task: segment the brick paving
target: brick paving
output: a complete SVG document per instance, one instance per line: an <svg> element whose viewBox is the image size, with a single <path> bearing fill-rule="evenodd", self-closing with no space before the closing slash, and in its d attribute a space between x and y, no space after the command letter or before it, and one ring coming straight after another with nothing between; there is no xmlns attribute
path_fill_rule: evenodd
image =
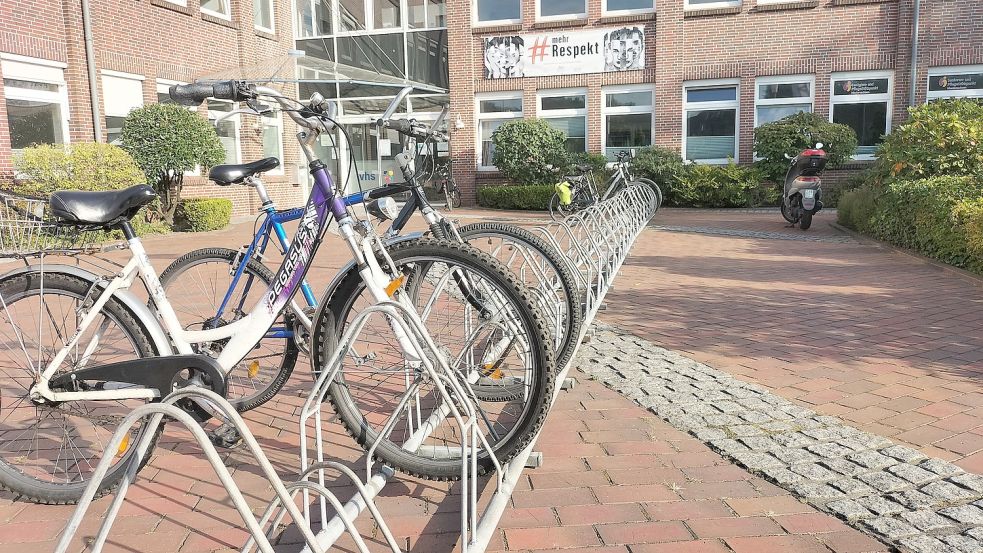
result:
<svg viewBox="0 0 983 553"><path fill-rule="evenodd" d="M809 232L786 228L777 211L746 210L663 210L653 219L653 226L717 229L715 233L648 230L638 240L599 319L723 371L763 385L779 395L823 414L834 415L863 430L918 448L927 455L951 461L970 472L983 473L983 280L962 276L894 251L859 242L829 225L836 215L821 212ZM776 234L797 238L804 234L829 240L811 241L780 239Z"/></svg>
<svg viewBox="0 0 983 553"><path fill-rule="evenodd" d="M546 455L545 467L527 471L489 549L514 551L639 552L888 551L888 547L794 497L790 493L730 463L693 437L680 432L618 394L582 377L580 386L564 394L547 424L539 449ZM766 266L773 266L789 255L801 261L818 247L830 264L843 254L852 285L850 292L807 273L795 272L788 278L806 289L792 292L799 299L812 288L834 287L837 307L848 306L871 291L883 299L885 279L861 266L864 256L883 257L875 265L915 266L913 285L931 283L940 297L919 305L949 305L960 313L962 343L978 345L958 353L978 351L979 324L970 315L974 295L952 303L949 295L974 288L907 260L860 244L794 241L792 254L778 247L774 238L744 238L650 230L643 234L608 303L618 308L645 275L646 293L630 297L635 314L612 309L600 315L664 345L717 368L757 382L823 413L823 409L798 397L855 381L835 379L814 364L813 373L793 378L794 366L772 351L759 333L741 344L730 340L752 323L763 333L784 326L766 323L766 294L783 275L761 268L756 273L764 287L749 283L755 324L725 305L728 255L735 254L733 270L753 273L748 249L768 256ZM185 432L170 428L123 511L105 551L224 551L240 547L244 536L236 514ZM459 513L455 487L401 477L385 490L379 502L391 527L409 549L417 551L450 550ZM299 408L309 373L302 359L283 395L246 416L281 475L291 474L297 465L297 431L292 420ZM49 551L71 508L12 503L10 496L0 496L0 551ZM146 241L153 262L160 268L193 247L242 244L253 226L242 222L225 231L202 236L157 237ZM667 225L717 228L727 216L732 229L785 233L771 221L779 214L674 213L666 210L656 220ZM901 382L928 395L930 376L943 382L945 391L968 380L932 373L913 376L915 361L880 372L869 367L865 353L862 372L882 392ZM967 389L894 414L931 407L931 421L911 427L943 428L979 415L967 404L978 391ZM242 452L228 455L238 481L256 511L272 496ZM696 272L701 254L722 265L707 269L725 287L717 292L693 274L690 278L709 303L698 309L699 294L685 295L671 270ZM316 288L326 283L348 256L342 249L320 252L311 279ZM361 453L339 429L329 426L336 455L356 467ZM900 328L926 335L919 345L934 337L940 317L911 317ZM838 334L816 297L809 305L826 318L826 326L814 325L829 340ZM286 528L277 550L294 551L298 542L296 529ZM846 362L850 348L842 345L822 363ZM465 211L458 216L509 219L513 214ZM90 514L76 547L94 534L97 520ZM719 361L729 355L741 358L740 372ZM364 518L357 523L366 537L374 536L371 520ZM777 387L764 376L782 374L789 382ZM818 219L814 231L838 237ZM964 467L976 458L974 452L959 456ZM734 329L713 328L728 316ZM887 366L891 352L872 352ZM896 292L911 301L919 297L912 291ZM842 378L852 367L840 366L835 374ZM101 499L91 513L104 509L109 501ZM339 495L347 496L352 490L339 484ZM902 282L901 274L889 274L887 279ZM789 334L777 334L779 348ZM523 215L524 224L541 218ZM752 363L770 356L772 364ZM789 388L807 393L784 394ZM926 323L920 332L913 321ZM951 433L931 443L957 436ZM371 539L373 551L382 545ZM351 551L350 540L340 550Z"/></svg>

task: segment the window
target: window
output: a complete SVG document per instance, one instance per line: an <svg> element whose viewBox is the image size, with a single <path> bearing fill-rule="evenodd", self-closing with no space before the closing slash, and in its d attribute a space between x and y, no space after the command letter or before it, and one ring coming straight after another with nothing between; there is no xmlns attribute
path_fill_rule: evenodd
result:
<svg viewBox="0 0 983 553"><path fill-rule="evenodd" d="M737 159L737 136L738 88L737 81L703 81L699 82L684 83L683 114L684 118L683 135L684 159L709 163L727 163L729 159Z"/></svg>
<svg viewBox="0 0 983 553"><path fill-rule="evenodd" d="M755 127L782 119L787 116L802 112L809 112L813 111L814 77L810 76L783 76L781 77L768 77L758 78L756 82L755 110Z"/></svg>
<svg viewBox="0 0 983 553"><path fill-rule="evenodd" d="M130 111L143 105L143 76L104 70L102 70L102 92L107 134L107 141L111 143L118 143L125 118Z"/></svg>
<svg viewBox="0 0 983 553"><path fill-rule="evenodd" d="M484 25L512 23L517 23L521 22L520 0L474 0L476 3L475 15L477 24Z"/></svg>
<svg viewBox="0 0 983 553"><path fill-rule="evenodd" d="M609 160L613 160L615 155L623 150L648 146L652 145L653 129L653 92L650 86L642 87L614 87L602 89L603 102L602 109L604 151Z"/></svg>
<svg viewBox="0 0 983 553"><path fill-rule="evenodd" d="M522 118L522 92L509 92L505 93L479 94L477 98L478 156L477 164L479 169L493 169L492 159L494 152L494 146L492 142L492 135L499 126L508 120Z"/></svg>
<svg viewBox="0 0 983 553"><path fill-rule="evenodd" d="M946 98L983 98L983 65L965 66L934 68L929 69L927 101L931 101Z"/></svg>
<svg viewBox="0 0 983 553"><path fill-rule="evenodd" d="M585 152L587 145L586 139L587 135L587 92L583 88L573 90L550 90L540 91L538 95L538 117L542 118L552 127L565 133L567 150L571 152Z"/></svg>
<svg viewBox="0 0 983 553"><path fill-rule="evenodd" d="M295 12L297 21L296 30L296 39L324 36L330 36L332 32L332 22L330 6L331 0L295 0Z"/></svg>
<svg viewBox="0 0 983 553"><path fill-rule="evenodd" d="M558 20L567 19L586 18L586 5L585 0L536 0L537 20Z"/></svg>
<svg viewBox="0 0 983 553"><path fill-rule="evenodd" d="M224 163L231 164L239 163L239 115L228 116L235 108L234 102L212 99L207 99L208 119L215 125L216 131L226 153Z"/></svg>
<svg viewBox="0 0 983 553"><path fill-rule="evenodd" d="M64 64L19 56L5 55L0 63L3 74L4 95L6 99L7 121L12 150L17 151L35 144L60 144L68 142L68 106L67 91L64 79Z"/></svg>
<svg viewBox="0 0 983 553"><path fill-rule="evenodd" d="M689 10L734 7L739 7L741 4L741 0L685 0L685 9Z"/></svg>
<svg viewBox="0 0 983 553"><path fill-rule="evenodd" d="M222 19L231 20L231 10L229 0L201 0L201 11L206 14L214 16Z"/></svg>
<svg viewBox="0 0 983 553"><path fill-rule="evenodd" d="M412 29L429 28L439 28L446 27L446 8L444 0L407 0L408 15L407 13L409 27Z"/></svg>
<svg viewBox="0 0 983 553"><path fill-rule="evenodd" d="M607 16L612 15L626 15L638 13L649 13L655 11L653 0L603 0L603 15Z"/></svg>
<svg viewBox="0 0 983 553"><path fill-rule="evenodd" d="M263 157L275 157L281 161L280 166L269 172L269 174L278 175L282 175L284 170L283 145L283 131L282 114L278 112L271 116L264 116L260 118Z"/></svg>
<svg viewBox="0 0 983 553"><path fill-rule="evenodd" d="M890 130L892 103L892 72L865 72L863 73L841 73L832 75L831 116L832 122L845 124L853 128L857 135L859 144L856 159L872 159L877 146Z"/></svg>
<svg viewBox="0 0 983 553"><path fill-rule="evenodd" d="M448 40L448 32L444 30L411 32L406 34L407 48L407 74L409 79L416 81L434 85L445 89L449 89Z"/></svg>
<svg viewBox="0 0 983 553"><path fill-rule="evenodd" d="M275 25L274 21L275 17L274 0L254 0L253 4L254 10L254 25L256 29L266 32L271 33L275 32Z"/></svg>

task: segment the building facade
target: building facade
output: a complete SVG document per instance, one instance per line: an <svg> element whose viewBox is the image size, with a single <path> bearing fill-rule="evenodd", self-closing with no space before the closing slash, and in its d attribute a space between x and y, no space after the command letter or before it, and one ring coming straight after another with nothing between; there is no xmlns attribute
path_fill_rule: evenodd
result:
<svg viewBox="0 0 983 553"><path fill-rule="evenodd" d="M861 143L856 166L869 159L881 137L904 119L909 105L946 97L983 97L983 2L976 0L134 0L2 0L0 8L0 178L10 178L14 153L32 143L115 140L127 111L149 102L166 101L166 87L221 69L249 65L299 49L311 57L340 62L449 89L449 93L412 95L399 109L409 117L430 120L449 102L452 139L449 152L465 202L474 202L476 187L503 182L491 161L491 135L502 122L521 117L541 117L566 133L569 150L613 153L623 148L656 145L677 149L685 158L702 163L751 162L754 127L797 111L813 111L855 128ZM303 83L296 92L303 98L316 90L337 101L352 143L336 149L325 139L318 152L350 187L372 187L400 179L392 160L401 147L394 133L381 135L372 123L387 106L394 89ZM307 179L289 118L222 117L236 106L212 100L199 113L215 121L230 163L278 155L283 169L266 177L274 196L283 206L299 204L306 195ZM232 197L238 215L258 208L248 189L211 187L202 175L186 178L186 195ZM83 5L89 10L91 59L87 55Z"/></svg>

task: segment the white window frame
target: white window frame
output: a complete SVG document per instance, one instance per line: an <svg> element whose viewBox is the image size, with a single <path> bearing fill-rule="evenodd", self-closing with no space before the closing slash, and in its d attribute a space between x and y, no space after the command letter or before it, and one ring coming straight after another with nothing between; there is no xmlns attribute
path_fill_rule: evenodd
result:
<svg viewBox="0 0 983 553"><path fill-rule="evenodd" d="M588 141L590 136L590 130L588 112L587 108L589 99L588 90L585 88L564 88L560 89L543 89L537 91L536 110L536 117L544 119L583 117L585 124L585 152L589 151ZM584 108L559 109L545 110L542 106L543 97L564 96L571 96L575 95L584 97Z"/></svg>
<svg viewBox="0 0 983 553"><path fill-rule="evenodd" d="M641 8L621 10L608 10L608 0L602 0L602 17L628 16L654 13L656 11L655 0L651 0L651 7L647 8Z"/></svg>
<svg viewBox="0 0 983 553"><path fill-rule="evenodd" d="M275 24L276 14L275 8L276 10L275 0L254 0L253 5L253 11L254 29L263 32L271 34L275 34L276 22ZM270 14L270 22L271 26L269 28L256 24L256 2L268 4Z"/></svg>
<svg viewBox="0 0 983 553"><path fill-rule="evenodd" d="M227 14L220 13L204 7L203 5L200 5L200 9L201 13L205 14L221 19L229 21L233 20L232 19L232 8L230 0L218 0L224 4Z"/></svg>
<svg viewBox="0 0 983 553"><path fill-rule="evenodd" d="M685 0L684 10L688 11L723 8L742 7L742 0L719 0L715 2L702 4L691 4L691 0Z"/></svg>
<svg viewBox="0 0 983 553"><path fill-rule="evenodd" d="M612 115L650 113L650 129L651 143L655 142L655 109L656 95L655 86L651 84L643 84L639 85L618 85L601 87L601 138L602 146L601 151L602 155L607 156L607 116ZM629 106L607 107L607 97L612 94L629 93L649 91L652 95L652 104L648 106Z"/></svg>
<svg viewBox="0 0 983 553"><path fill-rule="evenodd" d="M691 161L704 164L725 165L730 162L728 158L718 159L711 159L689 160L686 155L687 149L687 112L691 109L687 99L688 90L723 88L735 88L735 100L731 101L700 102L696 103L701 109L712 110L735 109L734 163L740 163L740 120L741 115L740 102L741 96L740 79L714 79L710 80L687 81L682 84L682 143L681 152L685 161Z"/></svg>
<svg viewBox="0 0 983 553"><path fill-rule="evenodd" d="M535 20L538 22L565 21L570 21L585 20L587 17L587 8L588 0L582 0L584 5L584 11L577 13L564 14L545 16L541 15L541 5L544 0L533 0L535 3ZM521 2L520 4L520 15L521 13Z"/></svg>
<svg viewBox="0 0 983 553"><path fill-rule="evenodd" d="M840 104L870 103L887 102L885 137L891 133L893 116L894 102L893 98L895 81L893 70L882 70L880 71L846 72L832 73L830 77L830 96L828 120L832 122L834 107ZM836 81L849 80L883 79L888 78L888 92L883 94L861 95L851 96L845 95L837 96L834 89ZM876 154L855 154L852 159L857 160L876 160Z"/></svg>
<svg viewBox="0 0 983 553"><path fill-rule="evenodd" d="M241 163L242 156L241 137L241 119L238 113L224 120L233 123L235 132L235 146L236 154L234 159L229 163L236 164ZM212 104L209 104L207 118L210 124L214 126L215 120L229 112L210 109ZM209 99L208 102L215 102L225 104L231 104L233 110L238 108L237 103L224 100L219 100Z"/></svg>
<svg viewBox="0 0 983 553"><path fill-rule="evenodd" d="M474 114L475 112L475 131L476 163L478 171L498 171L497 167L493 165L485 165L482 156L482 147L481 126L482 122L486 121L523 119L524 110L519 112L500 112L485 114L480 113L480 101L491 100L516 99L523 100L523 92L521 91L507 91L501 92L479 93L475 95Z"/></svg>
<svg viewBox="0 0 983 553"><path fill-rule="evenodd" d="M482 21L479 20L478 2L483 0L472 0L472 27L484 27L515 24L520 24L522 21L522 3L524 0L520 0L519 5L519 17L517 18ZM539 10L538 5L538 0L525 0L526 1L533 1L537 2L537 15ZM484 0L487 1L495 1L493 0Z"/></svg>
<svg viewBox="0 0 983 553"><path fill-rule="evenodd" d="M100 70L101 77L100 82L102 89L103 118L106 122L107 142L109 127L107 117L125 117L133 109L144 106L146 103L144 98L143 83L147 78L142 75L109 70ZM130 81L134 81L138 82L140 87L139 104L124 113L117 111L107 103L109 96L106 91L106 77Z"/></svg>
<svg viewBox="0 0 983 553"><path fill-rule="evenodd" d="M262 149L262 134L266 127L274 127L278 130L277 134L277 138L279 146L279 156L280 164L275 168L267 172L266 175L276 176L280 176L284 175L285 169L285 146L283 137L284 129L283 124L282 113L278 109L273 117L258 117L258 122L260 133L261 151ZM263 152L263 156L266 157L266 152Z"/></svg>
<svg viewBox="0 0 983 553"><path fill-rule="evenodd" d="M754 97L755 101L754 108L754 128L759 127L758 111L758 107L795 104L805 104L807 99L810 106L810 112L815 111L815 75L791 75L789 76L774 76L760 77L756 78L755 83ZM786 84L800 84L803 83L808 83L810 88L810 95L807 97L764 99L760 99L760 87L763 85Z"/></svg>
<svg viewBox="0 0 983 553"><path fill-rule="evenodd" d="M57 85L58 91L38 91L4 86L4 98L20 100L40 100L59 104L61 117L62 144L70 144L69 121L69 98L64 74L67 64L55 61L12 54L0 53L0 62L3 66L3 78ZM5 119L2 124L8 124Z"/></svg>
<svg viewBox="0 0 983 553"><path fill-rule="evenodd" d="M974 93L970 90L954 91L954 93L947 93L939 91L933 92L930 89L931 79L944 75L976 74L983 73L983 65L962 65L960 66L947 66L933 67L929 69L926 84L926 103L932 100L943 99L972 98L983 98L983 89L975 89L979 92Z"/></svg>

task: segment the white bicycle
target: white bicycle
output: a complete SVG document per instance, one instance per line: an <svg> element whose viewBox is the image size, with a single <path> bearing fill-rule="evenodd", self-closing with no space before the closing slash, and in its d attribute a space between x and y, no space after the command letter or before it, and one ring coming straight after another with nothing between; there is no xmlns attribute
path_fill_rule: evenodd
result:
<svg viewBox="0 0 983 553"><path fill-rule="evenodd" d="M480 404L484 436L493 449L477 459L482 472L513 457L527 444L544 420L553 383L552 351L540 317L528 294L498 261L465 245L426 240L400 244L391 256L370 226L352 219L324 164L314 156L311 145L334 124L328 104L317 95L303 105L271 89L231 81L171 87L171 97L195 105L211 97L252 103L261 98L277 102L303 129L297 136L310 163L314 185L296 233L271 281L263 283L251 309L222 324L200 330L183 329L129 220L155 196L151 187L139 186L112 192L55 192L47 203L16 198L6 198L0 218L0 249L7 257L38 258L42 261L0 276L0 480L0 484L23 498L44 503L77 502L119 421L139 404L158 400L177 388L202 385L224 395L229 373L257 346L294 297L332 218L352 253L363 284L376 303L398 301L416 312L414 297L426 289L428 309L442 303L483 302L477 318L463 352L445 352L442 360L466 388L479 381L522 382L525 392L506 401ZM394 323L390 348L399 352L399 362L375 363L378 352L354 352L335 384L344 387L347 379L375 380L375 395L337 407L342 416L361 420L358 442L395 468L433 478L451 478L460 473L462 440L449 416L440 394L441 384L429 380L420 367L424 356ZM102 276L73 264L46 262L46 255L81 252L77 242L85 232L104 229L122 231L131 259L114 275ZM135 428L115 454L117 458L100 491L110 491L122 475L143 428ZM146 285L152 309L128 290L138 278ZM187 403L180 406L203 421L211 415L206 405ZM388 119L411 89L405 88L393 101L383 119ZM214 358L199 353L199 344L220 344Z"/></svg>

